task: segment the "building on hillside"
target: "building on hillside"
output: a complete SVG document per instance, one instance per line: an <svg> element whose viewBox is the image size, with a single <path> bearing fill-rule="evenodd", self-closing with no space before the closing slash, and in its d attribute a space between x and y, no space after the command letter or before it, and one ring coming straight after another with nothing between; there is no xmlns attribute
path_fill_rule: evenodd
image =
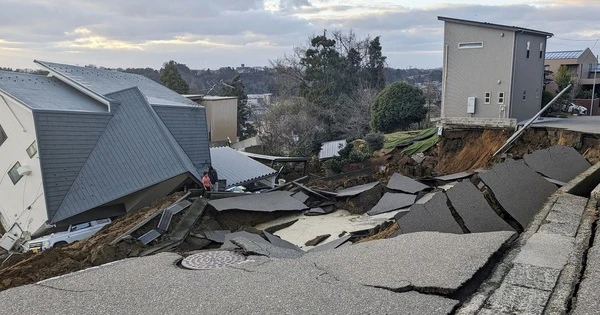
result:
<svg viewBox="0 0 600 315"><path fill-rule="evenodd" d="M224 144L237 142L237 97L233 96L221 96L199 95L183 95L187 98L205 107L206 109L206 122L208 125L208 133L210 141Z"/></svg>
<svg viewBox="0 0 600 315"><path fill-rule="evenodd" d="M547 52L545 56L545 69L550 73L547 78L554 80L556 74L560 66L564 65L571 74L573 79L582 91L588 90L591 91L593 86L600 84L600 73L596 74L596 79L594 79L594 73L599 71L597 58L588 47L584 50ZM556 94L558 87L556 82L551 81L546 87L546 91ZM598 91L599 86L596 86L596 91Z"/></svg>
<svg viewBox="0 0 600 315"><path fill-rule="evenodd" d="M529 119L541 109L541 99L544 75L544 60L547 38L554 36L551 33L513 26L502 25L443 17L437 18L445 22L444 33L442 104L442 119L450 122L454 120L462 123L483 124L488 123L502 125L511 124Z"/></svg>
<svg viewBox="0 0 600 315"><path fill-rule="evenodd" d="M34 61L51 74L43 76L0 71L0 165L3 169L0 178L0 221L11 238L42 235L51 225L59 227L91 220L118 216L132 210L140 208L186 184L198 184L202 173L211 162L204 108L157 83L139 75L39 61Z"/></svg>

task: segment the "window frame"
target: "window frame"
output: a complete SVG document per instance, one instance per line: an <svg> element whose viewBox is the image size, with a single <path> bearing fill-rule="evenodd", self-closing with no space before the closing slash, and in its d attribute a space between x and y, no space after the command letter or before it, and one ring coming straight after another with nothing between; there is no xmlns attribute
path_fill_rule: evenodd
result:
<svg viewBox="0 0 600 315"><path fill-rule="evenodd" d="M2 146L2 145L8 138L7 134L6 133L0 124L0 146Z"/></svg>
<svg viewBox="0 0 600 315"><path fill-rule="evenodd" d="M490 104L491 102L491 92L485 92L484 97L484 104Z"/></svg>
<svg viewBox="0 0 600 315"><path fill-rule="evenodd" d="M526 90L523 91L522 101L526 101L527 95Z"/></svg>
<svg viewBox="0 0 600 315"><path fill-rule="evenodd" d="M504 92L498 92L498 104L503 105L505 102Z"/></svg>
<svg viewBox="0 0 600 315"><path fill-rule="evenodd" d="M542 41L540 44L539 58L542 59L543 57L543 52L544 44Z"/></svg>
<svg viewBox="0 0 600 315"><path fill-rule="evenodd" d="M527 47L526 58L529 59L530 57L530 48L531 42L529 41L527 41L526 45L527 45L526 49Z"/></svg>
<svg viewBox="0 0 600 315"><path fill-rule="evenodd" d="M23 175L18 174L18 168L22 167L21 166L20 162L16 162L7 173L13 184L14 185L16 185L20 180L23 176ZM16 172L17 178L14 178L14 172Z"/></svg>
<svg viewBox="0 0 600 315"><path fill-rule="evenodd" d="M480 41L476 42L462 42L458 43L458 49L479 49L484 47L484 43L483 41Z"/></svg>
<svg viewBox="0 0 600 315"><path fill-rule="evenodd" d="M36 140L34 140L32 144L26 149L26 151L29 157L32 158L36 155L38 151L37 144ZM33 151L29 149L33 148L34 150L32 154L31 151Z"/></svg>

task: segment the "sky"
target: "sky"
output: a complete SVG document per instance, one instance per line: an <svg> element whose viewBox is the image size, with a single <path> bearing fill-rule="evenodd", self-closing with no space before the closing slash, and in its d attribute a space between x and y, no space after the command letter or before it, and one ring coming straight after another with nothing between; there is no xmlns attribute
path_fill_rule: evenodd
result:
<svg viewBox="0 0 600 315"><path fill-rule="evenodd" d="M112 68L141 67L160 68L165 61L174 60L193 69L216 69L226 66L268 66L271 61L293 52L294 47L305 46L310 36L333 30L351 30L359 36L380 36L384 54L390 67L399 68L427 68L442 67L443 22L437 20L437 15L531 28L556 34L548 42L548 51L578 50L593 46L600 37L600 0L444 0L248 0L43 0L0 0L0 66L16 68L36 68L33 59L80 65L94 65ZM593 48L595 54L600 54L600 43Z"/></svg>

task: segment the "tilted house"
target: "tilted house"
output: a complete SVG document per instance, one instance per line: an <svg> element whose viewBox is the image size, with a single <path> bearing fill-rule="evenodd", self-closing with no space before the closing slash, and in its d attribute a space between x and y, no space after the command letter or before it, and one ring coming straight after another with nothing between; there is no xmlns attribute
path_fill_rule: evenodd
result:
<svg viewBox="0 0 600 315"><path fill-rule="evenodd" d="M544 76L544 58L547 38L554 35L550 33L519 27L480 22L444 17L437 18L444 22L444 44L442 102L441 115L443 119L458 121L469 124L484 124L488 122L502 124L512 124L516 121L520 122L532 118L541 108L541 98Z"/></svg>
<svg viewBox="0 0 600 315"><path fill-rule="evenodd" d="M50 72L49 77L0 71L0 167L4 168L0 177L0 222L9 233L19 238L24 232L35 236L41 234L50 225L62 226L96 219L116 216L141 207L187 183L199 183L202 173L211 162L204 108L157 83L141 76L119 72L36 61L41 66Z"/></svg>

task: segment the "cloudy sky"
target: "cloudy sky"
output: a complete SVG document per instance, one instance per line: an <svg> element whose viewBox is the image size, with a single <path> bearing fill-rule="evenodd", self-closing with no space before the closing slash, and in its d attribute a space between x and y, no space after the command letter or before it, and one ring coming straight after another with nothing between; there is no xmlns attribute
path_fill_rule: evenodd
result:
<svg viewBox="0 0 600 315"><path fill-rule="evenodd" d="M19 68L34 68L33 59L83 65L90 64L108 67L147 67L160 68L163 62L173 59L194 69L215 68L245 64L251 66L263 66L306 42L309 36L336 29L351 30L362 36L381 36L382 44L389 66L398 68L417 67L440 67L442 62L443 23L437 20L438 15L532 28L554 33L555 37L549 40L548 50L572 50L592 47L600 36L600 0L396 0L110 0L0 0L0 66ZM596 54L600 53L600 43L593 49Z"/></svg>

